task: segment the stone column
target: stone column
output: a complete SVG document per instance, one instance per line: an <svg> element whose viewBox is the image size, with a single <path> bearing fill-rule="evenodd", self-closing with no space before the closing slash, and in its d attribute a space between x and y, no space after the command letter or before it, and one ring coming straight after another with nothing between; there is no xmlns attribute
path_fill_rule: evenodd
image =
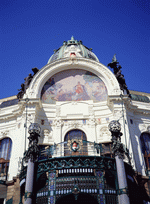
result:
<svg viewBox="0 0 150 204"><path fill-rule="evenodd" d="M28 137L29 141L29 147L26 153L25 154L25 160L28 161L27 173L26 177L25 194L25 204L32 204L33 195L33 191L34 173L34 164L37 159L39 151L38 144L37 146L39 134L40 132L40 128L38 124L36 123L32 123L29 128L29 132L30 136Z"/></svg>
<svg viewBox="0 0 150 204"><path fill-rule="evenodd" d="M34 162L33 162L29 159L28 163L27 172L26 179L25 194L25 204L32 204L32 197L33 189L34 173Z"/></svg>
<svg viewBox="0 0 150 204"><path fill-rule="evenodd" d="M129 198L127 193L128 193L127 181L126 176L124 164L123 160L124 158L125 150L123 144L121 143L121 139L122 133L120 132L121 130L121 126L119 122L114 120L115 121L111 121L109 125L109 129L111 133L113 146L112 147L113 152L115 156L116 161L117 173L118 178L119 192L118 191L119 204L128 204L130 203Z"/></svg>

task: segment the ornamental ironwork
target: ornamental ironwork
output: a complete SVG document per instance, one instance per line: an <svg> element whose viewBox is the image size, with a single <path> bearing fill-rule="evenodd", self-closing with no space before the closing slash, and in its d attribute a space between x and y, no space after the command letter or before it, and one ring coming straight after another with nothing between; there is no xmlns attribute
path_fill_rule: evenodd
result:
<svg viewBox="0 0 150 204"><path fill-rule="evenodd" d="M44 149L40 152L40 156L42 157L44 156L48 158L51 157L69 156L86 155L99 156L101 151L101 144L95 143L97 142L92 142L84 140L78 139L72 139L67 141L55 144L50 146L46 146L45 149Z"/></svg>
<svg viewBox="0 0 150 204"><path fill-rule="evenodd" d="M113 171L116 170L115 164L115 160L112 158L103 157L87 156L82 156L78 157L62 157L55 159L57 158L50 158L44 161L38 162L38 168L37 172L46 172L50 170L68 169L88 168L109 169Z"/></svg>
<svg viewBox="0 0 150 204"><path fill-rule="evenodd" d="M125 155L125 148L123 144L121 143L121 139L122 133L120 132L121 130L121 123L120 125L119 121L114 120L110 122L108 128L109 126L110 133L111 131L112 141L112 150L115 156L119 156L120 159L123 159Z"/></svg>
<svg viewBox="0 0 150 204"><path fill-rule="evenodd" d="M74 173L73 175L70 174L69 176L65 175L58 175L57 170L47 171L47 179L46 184L44 187L39 189L36 194L36 203L39 204L43 203L46 204L46 203L53 204L57 203L57 201L65 196L71 195L72 194L73 195L72 199L76 200L78 202L79 197L82 195L89 195L96 199L99 204L109 203L106 201L108 201L114 204L117 204L117 192L116 188L117 188L115 180L115 172L113 173L105 173L109 171L107 170L105 171L97 169L97 170L92 169L93 175L83 174L79 176L78 175ZM114 179L112 182L112 175ZM39 180L38 182L37 180L37 186L38 184ZM107 180L106 182L106 178L107 176ZM78 170L81 171L81 169ZM91 171L91 169L88 170Z"/></svg>
<svg viewBox="0 0 150 204"><path fill-rule="evenodd" d="M81 139L75 139L77 140L71 139L73 140L68 140L67 143L67 145L70 151L77 152L75 151L81 150L81 149L83 145L83 143Z"/></svg>
<svg viewBox="0 0 150 204"><path fill-rule="evenodd" d="M28 162L29 159L33 162L37 160L39 153L38 141L38 137L40 137L40 128L39 124L35 123L31 123L31 125L29 127L29 131L28 131L30 135L28 138L29 140L29 145L28 149L24 154L24 158L25 162Z"/></svg>

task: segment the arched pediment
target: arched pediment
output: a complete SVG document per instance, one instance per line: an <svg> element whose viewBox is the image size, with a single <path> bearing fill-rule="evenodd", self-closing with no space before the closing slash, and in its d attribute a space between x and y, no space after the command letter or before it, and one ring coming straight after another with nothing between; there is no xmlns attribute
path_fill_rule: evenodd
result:
<svg viewBox="0 0 150 204"><path fill-rule="evenodd" d="M106 88L108 96L109 95L120 95L120 88L117 80L113 73L105 66L103 64L87 59L82 59L78 58L75 60L65 59L57 60L56 62L49 64L45 66L36 74L31 83L24 97L33 98L41 98L41 92L46 82L53 76L57 76L60 74L57 74L64 71L68 74L69 72L66 70L79 70L80 73L84 72L85 73L89 72L93 74L93 76L97 77L97 81L102 83L103 83ZM88 96L87 99L88 101ZM99 77L99 81L98 80Z"/></svg>

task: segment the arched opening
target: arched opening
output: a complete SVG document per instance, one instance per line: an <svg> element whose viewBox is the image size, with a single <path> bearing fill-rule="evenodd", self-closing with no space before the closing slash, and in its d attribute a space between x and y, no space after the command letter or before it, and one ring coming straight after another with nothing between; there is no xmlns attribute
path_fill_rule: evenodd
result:
<svg viewBox="0 0 150 204"><path fill-rule="evenodd" d="M11 154L12 142L10 138L5 138L1 140L0 141L0 175L2 174L7 177L8 170L9 166L10 158Z"/></svg>
<svg viewBox="0 0 150 204"><path fill-rule="evenodd" d="M107 89L102 79L93 73L86 70L78 69L70 69L68 70L64 70L55 74L48 79L44 85L41 92L41 98L42 102L50 104L55 104L57 100L58 101L82 101L93 100L94 102L105 101L107 100L108 92L107 94Z"/></svg>
<svg viewBox="0 0 150 204"><path fill-rule="evenodd" d="M65 196L63 196L56 201L56 204L71 204L69 203L74 204L78 204L76 203L81 204L98 204L98 201L92 196L88 194L80 193L77 197L77 195L70 194Z"/></svg>
<svg viewBox="0 0 150 204"><path fill-rule="evenodd" d="M73 155L75 156L80 155L88 155L87 146L87 138L85 134L82 130L76 129L74 129L70 131L65 135L64 142L65 142L64 149L64 156L68 156Z"/></svg>
<svg viewBox="0 0 150 204"><path fill-rule="evenodd" d="M142 149L142 152L144 156L146 166L149 171L150 169L150 134L148 133L142 133L140 137Z"/></svg>

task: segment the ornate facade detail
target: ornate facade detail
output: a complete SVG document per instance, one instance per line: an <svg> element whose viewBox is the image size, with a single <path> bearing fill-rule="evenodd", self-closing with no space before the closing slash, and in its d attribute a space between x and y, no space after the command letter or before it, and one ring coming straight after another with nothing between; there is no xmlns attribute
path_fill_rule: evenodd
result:
<svg viewBox="0 0 150 204"><path fill-rule="evenodd" d="M114 159L106 157L93 157L89 158L88 156L82 156L81 158L75 157L73 158L67 157L64 159L60 158L62 157L57 158L57 161L55 158L51 158L46 164L44 162L40 162L37 169L38 173L42 172L46 172L50 170L56 170L62 168L74 168L72 167L79 168L86 168L90 167L91 168L104 169L115 170L116 168L114 164L115 163Z"/></svg>
<svg viewBox="0 0 150 204"><path fill-rule="evenodd" d="M31 96L35 93L34 90L32 90L29 92Z"/></svg>
<svg viewBox="0 0 150 204"><path fill-rule="evenodd" d="M70 151L76 151L80 150L83 145L82 140L80 139L71 139L73 140L68 140L67 145Z"/></svg>
<svg viewBox="0 0 150 204"><path fill-rule="evenodd" d="M121 139L122 133L120 132L121 130L121 126L119 122L114 120L110 122L109 125L109 130L111 133L113 146L112 144L112 150L115 156L117 156L121 159L124 159L125 151L124 145L121 143Z"/></svg>
<svg viewBox="0 0 150 204"><path fill-rule="evenodd" d="M93 106L89 105L88 110L89 108L89 114L90 116L94 115L94 113Z"/></svg>
<svg viewBox="0 0 150 204"><path fill-rule="evenodd" d="M77 105L77 101L72 101L71 104L73 105Z"/></svg>
<svg viewBox="0 0 150 204"><path fill-rule="evenodd" d="M43 137L39 139L41 139L42 139L42 140L40 140L40 143L42 143L42 142L43 138L45 143L46 142L50 142L53 136L53 131L48 129L44 129L42 132L41 136ZM45 140L46 140L47 141L45 141Z"/></svg>
<svg viewBox="0 0 150 204"><path fill-rule="evenodd" d="M84 119L82 120L64 120L63 123L64 121L64 126L73 127L71 128L83 127L81 126L86 125L86 121L88 121Z"/></svg>
<svg viewBox="0 0 150 204"><path fill-rule="evenodd" d="M34 72L33 76L30 72L29 75L25 78L24 79L24 83L21 84L21 89L18 89L19 93L18 91L17 97L19 100L23 98L23 97L26 92L26 91L28 88L34 76L39 70L39 69L35 67L36 68L32 68L33 73ZM32 91L33 93L35 92L33 91Z"/></svg>
<svg viewBox="0 0 150 204"><path fill-rule="evenodd" d="M96 125L97 123L96 124L96 119L92 117L93 118L90 118L87 122L88 125L92 127Z"/></svg>
<svg viewBox="0 0 150 204"><path fill-rule="evenodd" d="M27 116L27 120L31 123L33 123L35 119L35 114L31 113L33 114L28 114Z"/></svg>
<svg viewBox="0 0 150 204"><path fill-rule="evenodd" d="M73 128L81 127L83 125L79 122L81 121L75 120L71 121L69 121L69 126Z"/></svg>
<svg viewBox="0 0 150 204"><path fill-rule="evenodd" d="M114 73L115 77L116 75L116 79L117 79L120 86L120 88L122 91L126 91L126 94L130 97L131 97L130 93L126 84L124 76L122 73L121 67L122 68L120 64L119 66L119 63L116 58L116 53L113 57L112 62L107 65L109 67L113 69Z"/></svg>
<svg viewBox="0 0 150 204"><path fill-rule="evenodd" d="M59 117L60 115L61 110L60 106L56 106L56 117Z"/></svg>
<svg viewBox="0 0 150 204"><path fill-rule="evenodd" d="M35 162L37 160L39 153L38 141L38 137L40 137L40 126L36 123L32 123L29 128L28 134L29 132L30 136L28 137L29 141L29 146L27 151L25 151L24 155L24 159L27 163L30 158L31 162Z"/></svg>
<svg viewBox="0 0 150 204"><path fill-rule="evenodd" d="M8 137L9 130L6 130L4 131L1 132L2 137Z"/></svg>
<svg viewBox="0 0 150 204"><path fill-rule="evenodd" d="M122 110L114 110L114 116L117 117L122 116Z"/></svg>
<svg viewBox="0 0 150 204"><path fill-rule="evenodd" d="M104 139L107 138L108 139L109 137L109 140L111 135L109 129L108 131L108 127L104 126L105 127L100 128L100 136L99 134L100 138Z"/></svg>
<svg viewBox="0 0 150 204"><path fill-rule="evenodd" d="M96 125L100 125L102 123L101 118L96 118Z"/></svg>
<svg viewBox="0 0 150 204"><path fill-rule="evenodd" d="M52 125L56 127L60 127L63 126L64 122L60 119L56 119L54 120Z"/></svg>
<svg viewBox="0 0 150 204"><path fill-rule="evenodd" d="M49 137L50 131L48 129L44 129L43 132L43 136L45 137Z"/></svg>

